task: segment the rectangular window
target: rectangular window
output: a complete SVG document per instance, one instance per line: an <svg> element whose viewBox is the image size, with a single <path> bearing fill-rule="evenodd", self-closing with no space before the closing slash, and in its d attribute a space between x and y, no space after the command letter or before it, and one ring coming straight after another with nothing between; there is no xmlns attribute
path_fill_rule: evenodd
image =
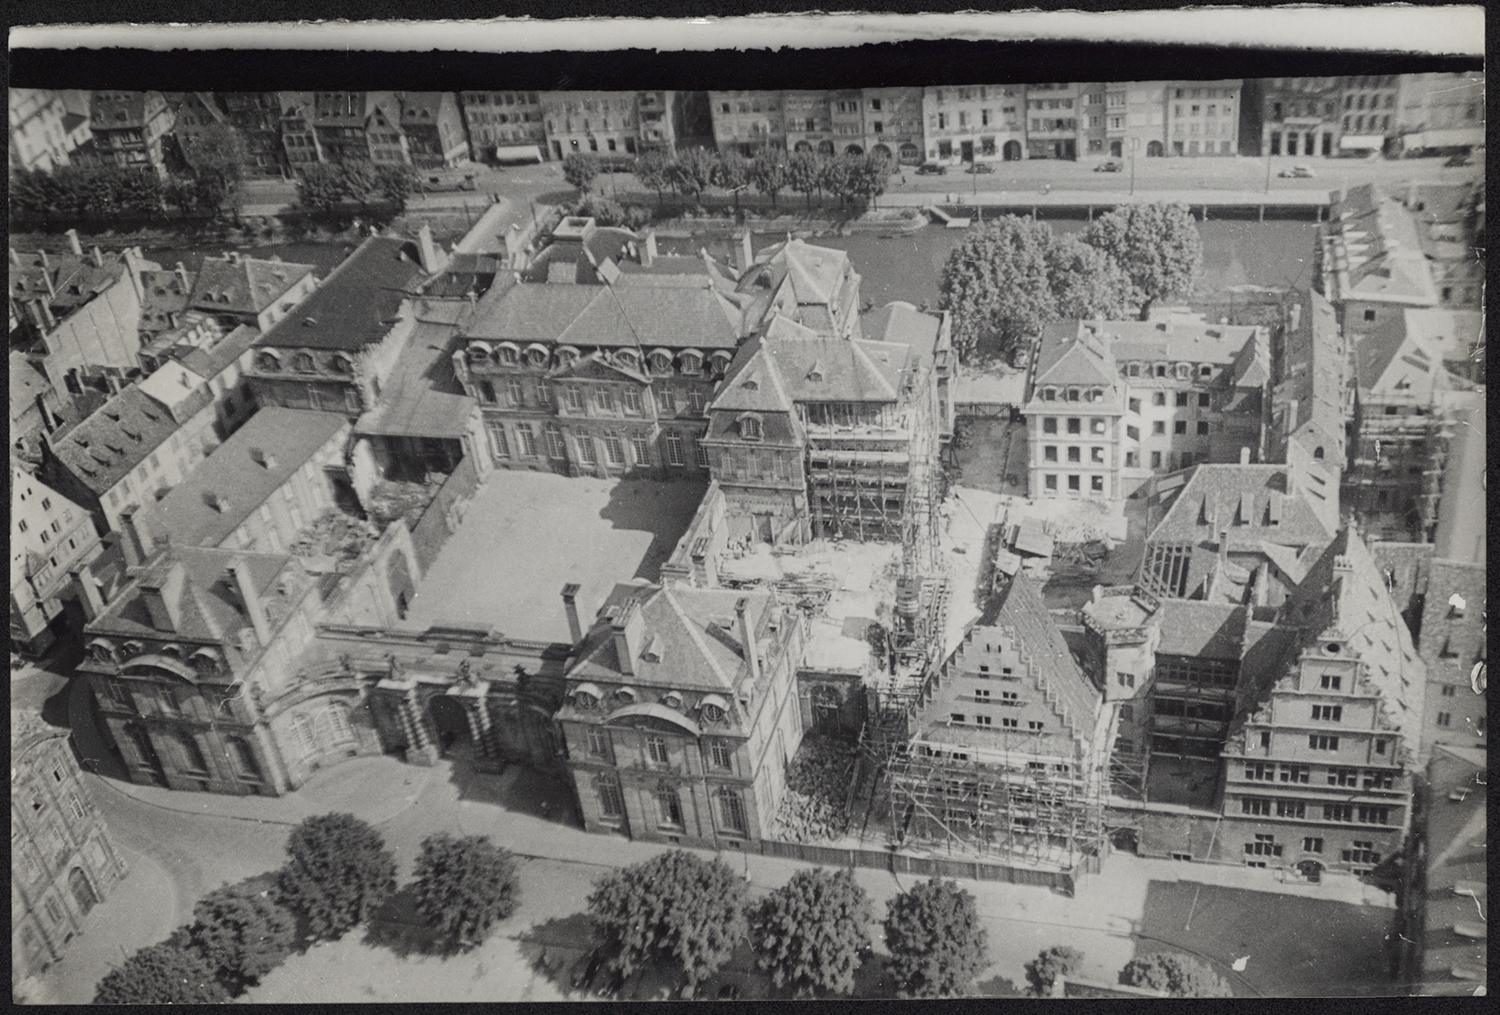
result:
<svg viewBox="0 0 1500 1015"><path fill-rule="evenodd" d="M1206 421L1198 421L1196 424L1196 431L1199 436L1204 436L1209 434L1209 423Z"/></svg>
<svg viewBox="0 0 1500 1015"><path fill-rule="evenodd" d="M1186 433L1186 421L1179 420L1174 422L1174 434L1183 435Z"/></svg>
<svg viewBox="0 0 1500 1015"><path fill-rule="evenodd" d="M1057 446L1053 445L1047 445L1043 447L1043 460L1047 462L1058 462Z"/></svg>
<svg viewBox="0 0 1500 1015"><path fill-rule="evenodd" d="M715 769L727 771L732 769L732 762L733 748L731 744L725 741L717 740L712 740L709 745L710 749L710 763Z"/></svg>
<svg viewBox="0 0 1500 1015"><path fill-rule="evenodd" d="M648 442L645 436L637 434L630 437L632 452L636 464L640 466L650 466L650 460Z"/></svg>
<svg viewBox="0 0 1500 1015"><path fill-rule="evenodd" d="M622 391L622 397L624 408L627 413L639 415L643 412L641 395L638 389L632 388L627 388Z"/></svg>
<svg viewBox="0 0 1500 1015"><path fill-rule="evenodd" d="M1352 787L1358 784L1358 770L1353 768L1329 768L1327 778L1328 784L1334 786L1345 786Z"/></svg>
<svg viewBox="0 0 1500 1015"><path fill-rule="evenodd" d="M1351 840L1351 849L1341 850L1341 859L1347 863L1370 864L1378 864L1381 859L1381 854L1372 850L1375 844L1371 841Z"/></svg>
<svg viewBox="0 0 1500 1015"><path fill-rule="evenodd" d="M564 441L560 428L550 425L546 429L545 433L549 458L560 460L566 458Z"/></svg>
<svg viewBox="0 0 1500 1015"><path fill-rule="evenodd" d="M516 428L521 450L521 454L525 457L538 457L537 445L534 432L530 424L517 424Z"/></svg>
<svg viewBox="0 0 1500 1015"><path fill-rule="evenodd" d="M1251 780L1270 781L1274 780L1276 765L1269 762L1247 762L1245 766L1244 777Z"/></svg>
<svg viewBox="0 0 1500 1015"><path fill-rule="evenodd" d="M1165 435L1165 421L1157 420L1152 423L1152 435ZM1153 464L1160 464L1157 462Z"/></svg>
<svg viewBox="0 0 1500 1015"><path fill-rule="evenodd" d="M679 434L669 431L664 436L664 440L667 458L669 465L679 467L685 465L681 438Z"/></svg>
<svg viewBox="0 0 1500 1015"><path fill-rule="evenodd" d="M1013 729L1018 728L1018 719L1007 717L1002 717L1001 724L1003 728Z"/></svg>
<svg viewBox="0 0 1500 1015"><path fill-rule="evenodd" d="M1336 736L1318 735L1311 735L1309 738L1309 748L1312 750L1336 752L1339 748L1339 738Z"/></svg>
<svg viewBox="0 0 1500 1015"><path fill-rule="evenodd" d="M1058 487L1056 474L1044 474L1044 489L1056 491Z"/></svg>
<svg viewBox="0 0 1500 1015"><path fill-rule="evenodd" d="M602 437L605 448L607 463L612 466L618 466L624 464L624 456L623 445L618 436L614 434L606 434Z"/></svg>
<svg viewBox="0 0 1500 1015"><path fill-rule="evenodd" d="M1016 707L1021 705L1018 692L1008 691L1002 691L1000 704L1003 706Z"/></svg>
<svg viewBox="0 0 1500 1015"><path fill-rule="evenodd" d="M659 825L666 827L681 827L683 823L680 801L676 789L670 787L662 786L657 789L656 796Z"/></svg>
<svg viewBox="0 0 1500 1015"><path fill-rule="evenodd" d="M1341 686L1341 677L1337 675L1323 674L1320 680L1320 688L1327 690L1339 690Z"/></svg>
<svg viewBox="0 0 1500 1015"><path fill-rule="evenodd" d="M1323 809L1323 820L1334 822L1353 822L1353 806L1348 804L1324 804Z"/></svg>
<svg viewBox="0 0 1500 1015"><path fill-rule="evenodd" d="M1255 834L1253 842L1245 844L1245 853L1249 855L1278 857L1282 855L1282 847L1275 843L1274 835L1266 833ZM1255 864L1260 867L1264 864Z"/></svg>
<svg viewBox="0 0 1500 1015"><path fill-rule="evenodd" d="M1445 712L1438 712L1436 718L1436 725L1441 728L1448 728L1451 724L1451 713Z"/></svg>
<svg viewBox="0 0 1500 1015"><path fill-rule="evenodd" d="M1070 491L1079 491L1081 487L1080 477L1076 475L1071 475L1067 477L1067 486Z"/></svg>
<svg viewBox="0 0 1500 1015"><path fill-rule="evenodd" d="M1357 819L1358 823L1386 825L1390 823L1390 808L1382 806L1358 806L1357 811Z"/></svg>
<svg viewBox="0 0 1500 1015"><path fill-rule="evenodd" d="M992 717L986 714L976 714L975 719L976 723L981 726L992 726Z"/></svg>
<svg viewBox="0 0 1500 1015"><path fill-rule="evenodd" d="M1057 434L1057 417L1042 417L1042 430L1044 434Z"/></svg>
<svg viewBox="0 0 1500 1015"><path fill-rule="evenodd" d="M1177 392L1175 396L1175 405L1178 407L1186 407L1188 403L1188 392Z"/></svg>
<svg viewBox="0 0 1500 1015"><path fill-rule="evenodd" d="M577 412L582 412L584 408L584 404L582 391L580 387L576 385L568 385L564 387L565 405L569 410Z"/></svg>
<svg viewBox="0 0 1500 1015"><path fill-rule="evenodd" d="M1076 435L1081 433L1081 418L1075 417L1069 417L1067 420L1067 433L1071 435Z"/></svg>
<svg viewBox="0 0 1500 1015"><path fill-rule="evenodd" d="M592 467L597 464L596 450L592 439L589 435L580 433L575 438L579 454L579 459L584 465Z"/></svg>
<svg viewBox="0 0 1500 1015"><path fill-rule="evenodd" d="M1280 766L1279 781L1286 783L1298 783L1305 784L1309 782L1310 774L1310 767L1305 765L1284 764Z"/></svg>
<svg viewBox="0 0 1500 1015"><path fill-rule="evenodd" d="M1267 798L1258 798L1248 797L1241 800L1242 812L1247 815L1264 816L1269 816L1271 812L1271 801Z"/></svg>
<svg viewBox="0 0 1500 1015"><path fill-rule="evenodd" d="M609 744L607 731L599 728L591 727L587 731L587 749L589 754L594 757L609 758Z"/></svg>
<svg viewBox="0 0 1500 1015"><path fill-rule="evenodd" d="M1067 461L1071 463L1081 463L1081 448L1074 446L1067 447Z"/></svg>
<svg viewBox="0 0 1500 1015"><path fill-rule="evenodd" d="M512 404L516 406L521 406L525 404L525 388L523 380L518 377L512 377L507 380L507 388L509 397Z"/></svg>
<svg viewBox="0 0 1500 1015"><path fill-rule="evenodd" d="M486 426L494 456L501 459L508 459L510 455L509 445L503 424L497 421L487 421Z"/></svg>
<svg viewBox="0 0 1500 1015"><path fill-rule="evenodd" d="M1389 770L1365 770L1363 778L1363 788L1367 790L1373 789L1380 790L1388 790L1394 787L1394 773Z"/></svg>
<svg viewBox="0 0 1500 1015"><path fill-rule="evenodd" d="M1341 720L1341 714L1342 710L1341 706L1335 705L1312 705L1312 719L1315 721L1327 721L1336 722Z"/></svg>
<svg viewBox="0 0 1500 1015"><path fill-rule="evenodd" d="M1305 801L1278 800L1276 806L1276 813L1278 817L1287 818L1305 818Z"/></svg>
<svg viewBox="0 0 1500 1015"><path fill-rule="evenodd" d="M75 820L82 820L86 814L85 808L77 793L68 793L68 801L70 812Z"/></svg>
<svg viewBox="0 0 1500 1015"><path fill-rule="evenodd" d="M1032 720L1028 722L1028 730L1035 732L1041 732L1045 725L1040 721Z"/></svg>
<svg viewBox="0 0 1500 1015"><path fill-rule="evenodd" d="M1153 451L1151 454L1151 468L1160 468L1162 464L1162 453L1158 451Z"/></svg>
<svg viewBox="0 0 1500 1015"><path fill-rule="evenodd" d="M710 465L708 449L700 443L695 445L695 461L700 468L708 469Z"/></svg>
<svg viewBox="0 0 1500 1015"><path fill-rule="evenodd" d="M1325 841L1320 837L1304 837L1302 844L1303 852L1322 854Z"/></svg>
<svg viewBox="0 0 1500 1015"><path fill-rule="evenodd" d="M1131 440L1140 440L1140 432L1138 427L1131 425L1127 425L1125 430L1127 438Z"/></svg>

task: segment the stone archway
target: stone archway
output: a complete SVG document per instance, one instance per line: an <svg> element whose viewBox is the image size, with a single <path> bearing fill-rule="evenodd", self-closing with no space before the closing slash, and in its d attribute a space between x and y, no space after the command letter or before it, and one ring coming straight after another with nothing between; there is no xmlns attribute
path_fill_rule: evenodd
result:
<svg viewBox="0 0 1500 1015"><path fill-rule="evenodd" d="M1002 148L1002 157L1004 161L1019 161L1022 157L1022 148L1019 142L1015 140L1007 140Z"/></svg>
<svg viewBox="0 0 1500 1015"><path fill-rule="evenodd" d="M863 148L860 146L855 144L851 144L845 147L844 153L848 155L859 156L864 154Z"/></svg>
<svg viewBox="0 0 1500 1015"><path fill-rule="evenodd" d="M68 877L69 888L82 914L87 914L99 900L87 877L80 868L75 866L70 871Z"/></svg>
<svg viewBox="0 0 1500 1015"><path fill-rule="evenodd" d="M472 737L467 711L463 703L451 695L433 694L427 702L427 710L440 753L447 756L453 748L467 744Z"/></svg>
<svg viewBox="0 0 1500 1015"><path fill-rule="evenodd" d="M796 142L794 149L794 153L810 153L814 151L812 144L805 140Z"/></svg>
<svg viewBox="0 0 1500 1015"><path fill-rule="evenodd" d="M1296 867L1300 875L1307 881L1311 883L1319 883L1325 866L1319 860L1305 859L1298 862Z"/></svg>
<svg viewBox="0 0 1500 1015"><path fill-rule="evenodd" d="M831 156L835 153L835 148L833 142L828 140L820 141L817 147L817 151L821 154Z"/></svg>
<svg viewBox="0 0 1500 1015"><path fill-rule="evenodd" d="M1147 157L1162 157L1164 154L1164 147L1161 141L1154 140L1149 142L1146 148L1146 153Z"/></svg>
<svg viewBox="0 0 1500 1015"><path fill-rule="evenodd" d="M922 159L922 151L915 143L909 142L905 142L900 145L899 152L900 160L904 163L919 163Z"/></svg>
<svg viewBox="0 0 1500 1015"><path fill-rule="evenodd" d="M888 161L892 159L892 154L888 146L884 144L878 144L872 148L872 154L882 157Z"/></svg>

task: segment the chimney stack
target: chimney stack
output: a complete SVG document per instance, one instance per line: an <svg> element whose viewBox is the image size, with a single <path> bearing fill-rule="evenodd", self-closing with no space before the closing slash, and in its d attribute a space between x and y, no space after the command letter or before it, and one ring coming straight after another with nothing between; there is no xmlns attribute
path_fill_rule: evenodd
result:
<svg viewBox="0 0 1500 1015"><path fill-rule="evenodd" d="M180 261L176 262L175 272L180 282L184 292L188 292L190 287L184 263Z"/></svg>
<svg viewBox="0 0 1500 1015"><path fill-rule="evenodd" d="M263 449L254 447L251 451L252 458L261 466L268 471L274 470L276 466L276 459L274 455Z"/></svg>
<svg viewBox="0 0 1500 1015"><path fill-rule="evenodd" d="M643 267L650 268L658 256L657 237L654 229L648 229L643 243L640 248L640 262Z"/></svg>
<svg viewBox="0 0 1500 1015"><path fill-rule="evenodd" d="M753 261L753 242L751 232L747 229L739 232L735 237L739 245L738 254L741 262L739 266L739 271L747 271Z"/></svg>
<svg viewBox="0 0 1500 1015"><path fill-rule="evenodd" d="M635 641L631 634L639 634L640 622L638 604L631 600L620 607L610 621L618 667L622 674L633 675L633 664Z"/></svg>
<svg viewBox="0 0 1500 1015"><path fill-rule="evenodd" d="M238 558L227 568L235 582L259 643L263 647L270 644L271 636L270 626L258 593L254 586L247 563L243 558Z"/></svg>
<svg viewBox="0 0 1500 1015"><path fill-rule="evenodd" d="M735 610L743 655L747 663L752 684L760 682L760 670L757 647L747 614L748 597L741 597L736 601Z"/></svg>
<svg viewBox="0 0 1500 1015"><path fill-rule="evenodd" d="M119 517L121 537L121 547L128 566L136 567L142 565L155 552L155 543L150 534L149 529L139 509L135 508L122 513Z"/></svg>
<svg viewBox="0 0 1500 1015"><path fill-rule="evenodd" d="M80 603L83 609L86 621L91 622L95 620L103 613L105 606L97 577L86 567L70 572L70 576L81 591Z"/></svg>
<svg viewBox="0 0 1500 1015"><path fill-rule="evenodd" d="M140 591L155 630L165 632L175 632L179 630L181 619L181 600L186 584L186 570L180 561L173 561L147 573L141 580Z"/></svg>
<svg viewBox="0 0 1500 1015"><path fill-rule="evenodd" d="M97 267L103 267L104 263L104 255L99 247L96 244L91 251L90 258L93 264Z"/></svg>
<svg viewBox="0 0 1500 1015"><path fill-rule="evenodd" d="M15 267L22 267L22 259L18 252L14 247L10 247L9 250L11 265Z"/></svg>
<svg viewBox="0 0 1500 1015"><path fill-rule="evenodd" d="M418 233L418 243L421 268L428 274L436 274L441 268L439 251L434 242L430 226L424 222Z"/></svg>
<svg viewBox="0 0 1500 1015"><path fill-rule="evenodd" d="M72 252L75 256L82 257L83 253L80 237L76 228L69 228L65 234L68 239L69 245Z"/></svg>
<svg viewBox="0 0 1500 1015"><path fill-rule="evenodd" d="M562 596L570 633L572 645L577 646L583 639L583 634L579 618L576 599L581 586L576 583L569 583L562 588Z"/></svg>
<svg viewBox="0 0 1500 1015"><path fill-rule="evenodd" d="M38 252L42 268L50 268L50 261L48 253L45 249L38 250Z"/></svg>
<svg viewBox="0 0 1500 1015"><path fill-rule="evenodd" d="M1239 463L1241 465L1246 465L1250 464L1250 449L1247 445L1240 448Z"/></svg>

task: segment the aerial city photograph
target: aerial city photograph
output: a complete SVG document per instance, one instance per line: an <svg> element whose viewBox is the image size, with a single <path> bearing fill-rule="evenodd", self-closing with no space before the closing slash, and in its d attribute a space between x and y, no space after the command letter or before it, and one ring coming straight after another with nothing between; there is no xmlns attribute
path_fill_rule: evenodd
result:
<svg viewBox="0 0 1500 1015"><path fill-rule="evenodd" d="M9 93L12 1002L65 1005L985 998L1376 998L1484 995L1487 985L1485 105L1482 8L1449 8L1469 49L1419 47L1437 8L1392 13L1384 50L991 38L863 37L821 54L783 33L676 54L642 21L587 49L516 45L500 24L468 30L442 54L264 49L141 47L11 37Z"/></svg>

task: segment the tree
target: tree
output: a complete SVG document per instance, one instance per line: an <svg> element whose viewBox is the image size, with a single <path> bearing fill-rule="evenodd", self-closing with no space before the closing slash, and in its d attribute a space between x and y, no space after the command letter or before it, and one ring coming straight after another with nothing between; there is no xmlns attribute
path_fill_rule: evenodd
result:
<svg viewBox="0 0 1500 1015"><path fill-rule="evenodd" d="M355 195L351 192L349 175L343 167L324 164L312 164L303 169L297 183L300 204L311 211L325 213L334 212L345 202L353 199Z"/></svg>
<svg viewBox="0 0 1500 1015"><path fill-rule="evenodd" d="M1154 953L1130 960L1120 974L1120 982L1128 986L1143 987L1162 991L1173 997L1212 997L1225 998L1234 996L1229 984L1207 964L1198 958L1174 953Z"/></svg>
<svg viewBox="0 0 1500 1015"><path fill-rule="evenodd" d="M405 210L409 198L417 185L417 173L413 167L406 165L381 165L373 168L372 190L379 198L393 206L397 214Z"/></svg>
<svg viewBox="0 0 1500 1015"><path fill-rule="evenodd" d="M216 978L214 969L200 954L173 941L167 941L141 949L101 979L96 989L94 1004L122 1005L127 1004L214 1004L228 1002L229 994Z"/></svg>
<svg viewBox="0 0 1500 1015"><path fill-rule="evenodd" d="M1140 304L1140 319L1147 320L1152 305L1162 300L1184 297L1192 291L1202 272L1203 250L1201 236L1186 205L1153 203L1125 206L1098 218L1083 233L1083 241L1107 253L1127 274L1134 290L1133 298Z"/></svg>
<svg viewBox="0 0 1500 1015"><path fill-rule="evenodd" d="M265 890L251 883L223 886L203 897L194 908L194 922L187 930L186 938L231 991L237 992L254 983L281 963L293 950L296 934L295 917Z"/></svg>
<svg viewBox="0 0 1500 1015"><path fill-rule="evenodd" d="M1046 252L1048 283L1054 298L1056 319L1083 318L1099 318L1116 319L1124 315L1131 302L1131 283L1120 266L1100 250L1084 243L1075 236L1054 234Z"/></svg>
<svg viewBox="0 0 1500 1015"><path fill-rule="evenodd" d="M54 174L39 169L19 171L12 180L10 191L11 208L18 217L48 220L71 203L67 189Z"/></svg>
<svg viewBox="0 0 1500 1015"><path fill-rule="evenodd" d="M790 174L785 153L779 150L762 148L751 162L749 173L750 179L758 192L771 198L773 209L777 207L778 194L788 187L790 182Z"/></svg>
<svg viewBox="0 0 1500 1015"><path fill-rule="evenodd" d="M801 151L792 153L787 164L788 186L792 189L807 196L807 208L812 209L812 193L819 189L823 173L822 162L817 155L809 151Z"/></svg>
<svg viewBox="0 0 1500 1015"><path fill-rule="evenodd" d="M1057 306L1050 287L1048 254L1052 241L1051 227L1031 219L1006 216L969 230L948 257L939 283L939 307L952 313L952 339L959 359L971 363L981 351L1008 357L1032 339L1048 323L1056 318Z"/></svg>
<svg viewBox="0 0 1500 1015"><path fill-rule="evenodd" d="M709 178L713 185L733 192L737 219L739 214L739 190L748 184L750 177L750 163L736 150L730 149L719 153L710 169Z"/></svg>
<svg viewBox="0 0 1500 1015"><path fill-rule="evenodd" d="M452 946L459 950L467 950L483 942L494 929L496 924L512 915L518 904L520 891L514 859L509 852L493 844L487 836L455 837L447 833L437 833L424 840L416 862L414 891L418 909L430 924L447 937Z"/></svg>
<svg viewBox="0 0 1500 1015"><path fill-rule="evenodd" d="M866 894L846 868L831 873L819 868L799 870L786 884L766 897L751 916L751 936L762 966L770 971L777 986L791 985L800 995L823 994L850 994L854 987L854 975L860 963L860 953L869 947L872 911Z"/></svg>
<svg viewBox="0 0 1500 1015"><path fill-rule="evenodd" d="M587 194L591 189L600 172L598 159L590 155L575 152L564 159L562 169L565 181L579 191L581 197Z"/></svg>
<svg viewBox="0 0 1500 1015"><path fill-rule="evenodd" d="M588 911L595 923L595 940L604 966L623 979L652 961L682 968L686 982L683 993L686 997L697 984L723 966L747 928L745 908L746 882L718 860L706 861L684 850L671 850L644 862L610 872L596 881L588 900Z"/></svg>
<svg viewBox="0 0 1500 1015"><path fill-rule="evenodd" d="M710 176L717 162L717 155L705 149L696 147L682 150L670 167L670 174L673 184L685 195L689 197L696 203L700 195L711 184Z"/></svg>
<svg viewBox="0 0 1500 1015"><path fill-rule="evenodd" d="M892 954L890 968L905 996L938 997L955 995L968 988L986 964L987 933L980 925L974 897L952 881L942 881L934 877L889 900L884 926L887 946Z"/></svg>
<svg viewBox="0 0 1500 1015"><path fill-rule="evenodd" d="M664 202L664 190L671 185L670 160L656 150L644 151L637 156L633 168L634 175L641 184L655 190L658 196L658 208L662 209Z"/></svg>
<svg viewBox="0 0 1500 1015"><path fill-rule="evenodd" d="M846 186L851 197L862 204L873 204L884 191L893 169L891 162L883 155L869 153L859 156L849 156L849 174Z"/></svg>
<svg viewBox="0 0 1500 1015"><path fill-rule="evenodd" d="M213 123L194 134L179 136L180 146L184 159L191 168L192 176L207 193L218 193L218 203L234 197L252 159L248 144L239 130L228 123Z"/></svg>
<svg viewBox="0 0 1500 1015"><path fill-rule="evenodd" d="M825 159L820 165L819 188L839 197L840 207L845 205L850 195L850 185L854 169L850 156L842 155L829 159Z"/></svg>
<svg viewBox="0 0 1500 1015"><path fill-rule="evenodd" d="M367 919L371 911L383 903L395 890L395 862L377 830L350 814L335 813L307 818L291 832L287 846L289 861L280 873L279 883L287 903L302 912L308 920L314 937L335 938Z"/></svg>
<svg viewBox="0 0 1500 1015"><path fill-rule="evenodd" d="M1034 997L1048 997L1058 977L1072 975L1081 965L1085 956L1079 951L1067 946L1054 946L1039 953L1037 958L1025 964L1025 973Z"/></svg>

